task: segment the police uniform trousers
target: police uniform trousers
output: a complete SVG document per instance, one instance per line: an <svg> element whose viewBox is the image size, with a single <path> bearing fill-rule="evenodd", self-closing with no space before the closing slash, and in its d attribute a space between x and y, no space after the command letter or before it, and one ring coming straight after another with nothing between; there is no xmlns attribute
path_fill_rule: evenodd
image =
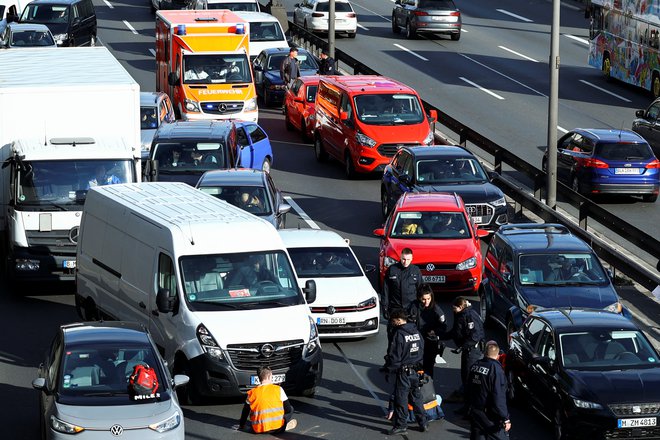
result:
<svg viewBox="0 0 660 440"><path fill-rule="evenodd" d="M426 414L423 405L423 400L419 380L419 375L415 368L400 368L397 373L394 394L394 428L406 428L407 426L409 395L413 407L413 411L415 418L420 426L427 422Z"/></svg>
<svg viewBox="0 0 660 440"><path fill-rule="evenodd" d="M478 347L472 347L467 350L463 349L461 352L461 378L463 387L465 392L468 375L471 368L476 362L480 360L484 357L483 353Z"/></svg>
<svg viewBox="0 0 660 440"><path fill-rule="evenodd" d="M470 415L471 426L470 435L470 440L508 440L509 437L503 426L492 421L488 417L486 413L482 410L471 409L469 413Z"/></svg>

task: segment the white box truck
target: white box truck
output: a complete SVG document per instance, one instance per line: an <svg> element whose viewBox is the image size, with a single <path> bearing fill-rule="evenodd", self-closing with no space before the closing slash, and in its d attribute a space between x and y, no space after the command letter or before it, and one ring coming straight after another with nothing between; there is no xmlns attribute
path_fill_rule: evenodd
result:
<svg viewBox="0 0 660 440"><path fill-rule="evenodd" d="M322 356L317 327L310 313L308 303L314 302L316 291L315 281L309 279L302 290L299 286L288 253L276 229L268 222L184 183L158 182L102 186L88 192L83 212L78 246L75 302L78 313L83 320L112 319L141 322L147 327L174 374L187 374L191 381L181 392L181 398L192 403L201 395L220 397L239 395L258 385L257 367L268 366L273 370L274 380L289 391L305 395L313 394L322 374Z"/></svg>
<svg viewBox="0 0 660 440"><path fill-rule="evenodd" d="M105 47L86 48L11 50L0 51L0 198L2 202L0 220L5 268L10 281L73 279L76 245L83 201L90 186L121 182L137 182L141 175L140 164L139 85Z"/></svg>

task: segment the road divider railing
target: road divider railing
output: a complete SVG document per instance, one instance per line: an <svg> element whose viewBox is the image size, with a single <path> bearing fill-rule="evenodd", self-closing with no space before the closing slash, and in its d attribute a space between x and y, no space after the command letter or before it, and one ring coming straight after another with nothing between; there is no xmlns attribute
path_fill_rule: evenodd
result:
<svg viewBox="0 0 660 440"><path fill-rule="evenodd" d="M615 246L599 238L588 230L588 218L609 231L623 238L629 243L639 248L656 259L660 261L660 242L654 237L609 212L589 199L577 193L567 186L558 181L557 190L559 200L569 204L578 210L577 223L555 210L548 207L543 201L547 177L545 172L521 158L457 120L428 102L423 100L426 111L436 110L438 114L438 121L443 133L450 131L455 134L459 144L465 146L469 143L492 157L494 169L499 175L494 181L515 203L514 209L517 215L522 215L524 208L548 222L558 222L564 224L575 234L591 245L600 257L609 264L646 288L652 290L660 284L660 277L658 273L618 250ZM289 21L288 28L292 43L304 48L317 55L324 49L328 49L328 41ZM381 74L359 60L339 49L335 48L336 68L355 74ZM437 143L448 143L445 139L435 130ZM517 175L515 180L508 178L502 171ZM526 187L521 185L520 181L525 181Z"/></svg>

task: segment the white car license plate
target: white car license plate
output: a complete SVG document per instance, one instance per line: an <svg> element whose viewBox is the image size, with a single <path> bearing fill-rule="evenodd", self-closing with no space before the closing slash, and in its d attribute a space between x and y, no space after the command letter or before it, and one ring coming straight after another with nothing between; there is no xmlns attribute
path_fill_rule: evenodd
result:
<svg viewBox="0 0 660 440"><path fill-rule="evenodd" d="M272 382L277 384L285 382L285 374L274 374L272 377ZM250 381L251 385L259 385L260 383L258 376L251 376Z"/></svg>
<svg viewBox="0 0 660 440"><path fill-rule="evenodd" d="M472 218L474 222L474 223L479 224L483 222L483 217L481 216L473 216Z"/></svg>
<svg viewBox="0 0 660 440"><path fill-rule="evenodd" d="M641 169L637 168L615 168L615 174L619 174L636 175L640 174Z"/></svg>
<svg viewBox="0 0 660 440"><path fill-rule="evenodd" d="M346 318L342 317L318 317L317 320L317 325L332 325L345 324L346 322Z"/></svg>
<svg viewBox="0 0 660 440"><path fill-rule="evenodd" d="M645 427L656 426L657 422L657 417L648 417L646 418L620 419L618 419L618 428L626 428Z"/></svg>
<svg viewBox="0 0 660 440"><path fill-rule="evenodd" d="M423 276L423 282L428 283L445 283L446 278L444 277L446 276Z"/></svg>
<svg viewBox="0 0 660 440"><path fill-rule="evenodd" d="M63 268L70 269L75 269L76 267L76 260L66 260L64 261L63 262Z"/></svg>

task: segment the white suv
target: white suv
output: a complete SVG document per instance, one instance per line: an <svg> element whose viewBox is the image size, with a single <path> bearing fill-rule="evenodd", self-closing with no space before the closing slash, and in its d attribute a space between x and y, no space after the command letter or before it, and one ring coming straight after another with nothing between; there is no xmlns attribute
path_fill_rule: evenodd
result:
<svg viewBox="0 0 660 440"><path fill-rule="evenodd" d="M294 23L312 32L328 32L329 28L329 0L303 0L302 3L296 4L293 14L293 19ZM345 0L337 0L335 3L335 33L346 33L350 38L355 38L357 31L357 16L349 2Z"/></svg>

